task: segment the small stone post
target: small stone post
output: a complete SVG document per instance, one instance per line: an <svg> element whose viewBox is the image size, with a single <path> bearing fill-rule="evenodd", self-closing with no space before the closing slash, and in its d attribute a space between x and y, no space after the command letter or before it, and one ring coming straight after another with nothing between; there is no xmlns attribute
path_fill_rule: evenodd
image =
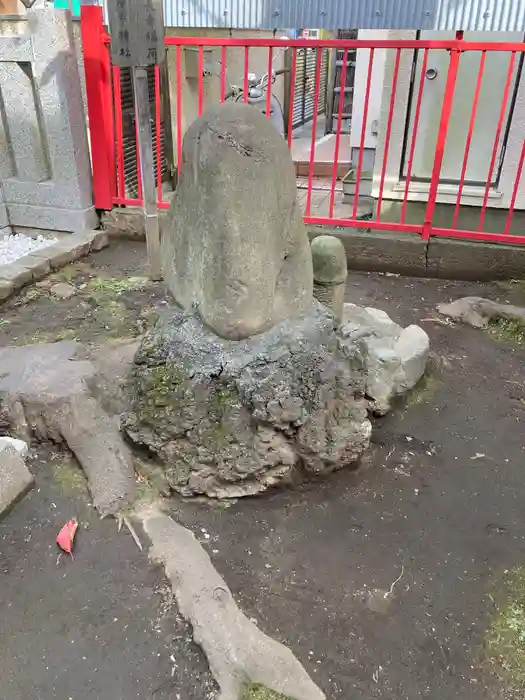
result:
<svg viewBox="0 0 525 700"><path fill-rule="evenodd" d="M328 235L322 235L317 237L312 241L311 246L313 265L314 286L313 293L315 298L330 309L338 321L342 321L346 280L347 276L347 261L345 249L340 240L334 236Z"/></svg>

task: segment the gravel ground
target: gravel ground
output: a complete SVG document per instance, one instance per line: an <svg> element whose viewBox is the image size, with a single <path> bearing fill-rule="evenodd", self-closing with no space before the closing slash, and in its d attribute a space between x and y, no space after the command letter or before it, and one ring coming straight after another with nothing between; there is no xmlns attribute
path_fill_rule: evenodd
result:
<svg viewBox="0 0 525 700"><path fill-rule="evenodd" d="M33 238L20 234L11 235L0 237L0 265L7 264L12 262L36 250L44 248L57 241L57 238L40 236Z"/></svg>

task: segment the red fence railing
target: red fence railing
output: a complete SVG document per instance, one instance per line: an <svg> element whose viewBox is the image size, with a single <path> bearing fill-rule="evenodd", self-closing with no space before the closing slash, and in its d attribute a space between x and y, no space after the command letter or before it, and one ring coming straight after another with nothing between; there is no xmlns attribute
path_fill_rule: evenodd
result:
<svg viewBox="0 0 525 700"><path fill-rule="evenodd" d="M284 48L288 51L287 91L283 116L289 126L286 136L293 155L298 141L292 127L298 75L298 52L306 49L315 52L315 79L308 97L313 103L311 122L302 132L307 155L306 175L298 176L299 195L304 207L305 223L415 233L425 239L436 236L525 244L525 184L522 180L525 151L525 80L522 76L525 43L465 41L460 31L453 40L335 40L186 37L166 37L166 50L174 54L170 64L174 86L171 102L174 117L173 159L179 169L182 155L185 69L182 52L190 47L197 52L196 100L195 117L205 110L205 50L212 49L217 55L218 101L229 99L228 51L241 51L242 73L234 98L247 102L251 52L266 50L265 68L270 75L276 53ZM81 17L92 155L95 205L100 208L141 205L141 189L134 198L126 194L121 79L120 68L110 66L109 36L103 27L101 7L82 5ZM330 49L341 68L338 74L339 99L333 114L334 132L319 137L322 50ZM156 67L153 88L158 208L170 206L163 196L161 134L161 77ZM360 128L351 125L351 134L343 133L345 94L353 89L352 118L360 112ZM375 151L371 191L365 191L365 160ZM369 150L372 109L377 111L377 142ZM271 117L272 83L264 97L267 116ZM353 163L350 189L340 172ZM328 158L320 162L320 152L328 146ZM368 208L363 221L363 201ZM348 88L348 76L355 84ZM349 62L350 53L358 58Z"/></svg>

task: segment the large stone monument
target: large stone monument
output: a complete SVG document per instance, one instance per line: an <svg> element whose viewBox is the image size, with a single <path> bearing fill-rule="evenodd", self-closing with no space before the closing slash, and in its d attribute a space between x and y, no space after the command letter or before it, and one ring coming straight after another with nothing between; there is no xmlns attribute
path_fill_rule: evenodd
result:
<svg viewBox="0 0 525 700"><path fill-rule="evenodd" d="M162 233L164 275L174 303L143 340L135 358L130 385L132 406L123 419L123 428L134 442L145 447L162 461L169 487L182 493L224 497L257 493L300 474L322 474L356 462L368 445L371 429L364 398L366 381L364 361L359 344L342 338L332 312L313 298L312 256L297 200L294 168L284 140L266 119L251 107L235 104L215 107L193 124L184 138L180 182Z"/></svg>
<svg viewBox="0 0 525 700"><path fill-rule="evenodd" d="M311 307L313 282L311 251L297 200L294 170L285 141L277 137L275 128L268 120L255 118L250 108L234 104L215 107L191 125L184 137L181 176L162 239L165 280L175 300L183 309L194 311L210 329L223 338L236 340L250 337L269 329L281 320L298 316Z"/></svg>

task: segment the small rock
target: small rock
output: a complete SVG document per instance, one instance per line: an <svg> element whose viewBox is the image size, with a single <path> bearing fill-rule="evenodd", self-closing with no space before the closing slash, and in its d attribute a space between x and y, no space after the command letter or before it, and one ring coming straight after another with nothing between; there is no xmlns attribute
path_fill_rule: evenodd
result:
<svg viewBox="0 0 525 700"><path fill-rule="evenodd" d="M46 279L34 283L36 287L42 289L49 289L52 285L53 284L52 280Z"/></svg>
<svg viewBox="0 0 525 700"><path fill-rule="evenodd" d="M7 436L0 436L0 452L6 448L6 447L10 446L23 458L27 457L28 451L28 445L25 441Z"/></svg>
<svg viewBox="0 0 525 700"><path fill-rule="evenodd" d="M516 320L520 322L525 322L525 308L516 306L509 304L501 304L485 298L477 297L462 297L448 304L440 304L436 307L439 313L455 321L459 321L477 328L486 328L493 319L497 319Z"/></svg>
<svg viewBox="0 0 525 700"><path fill-rule="evenodd" d="M68 299L76 294L76 288L71 285L67 283L59 282L61 283L54 284L50 289L51 293L58 298L63 299Z"/></svg>
<svg viewBox="0 0 525 700"><path fill-rule="evenodd" d="M344 340L361 342L365 349L366 394L372 399L371 405L375 414L383 415L390 410L392 400L397 396L404 394L415 386L424 373L429 353L429 338L425 331L415 324L404 329L392 320L383 310L367 307L363 307L347 303L344 308L341 332Z"/></svg>
<svg viewBox="0 0 525 700"><path fill-rule="evenodd" d="M368 593L366 604L369 609L376 613L383 614L387 614L391 605L392 597L387 591L380 589L374 589Z"/></svg>
<svg viewBox="0 0 525 700"><path fill-rule="evenodd" d="M12 446L8 446L0 451L0 517L30 488L33 481L33 477L26 466L23 460L16 450Z"/></svg>

